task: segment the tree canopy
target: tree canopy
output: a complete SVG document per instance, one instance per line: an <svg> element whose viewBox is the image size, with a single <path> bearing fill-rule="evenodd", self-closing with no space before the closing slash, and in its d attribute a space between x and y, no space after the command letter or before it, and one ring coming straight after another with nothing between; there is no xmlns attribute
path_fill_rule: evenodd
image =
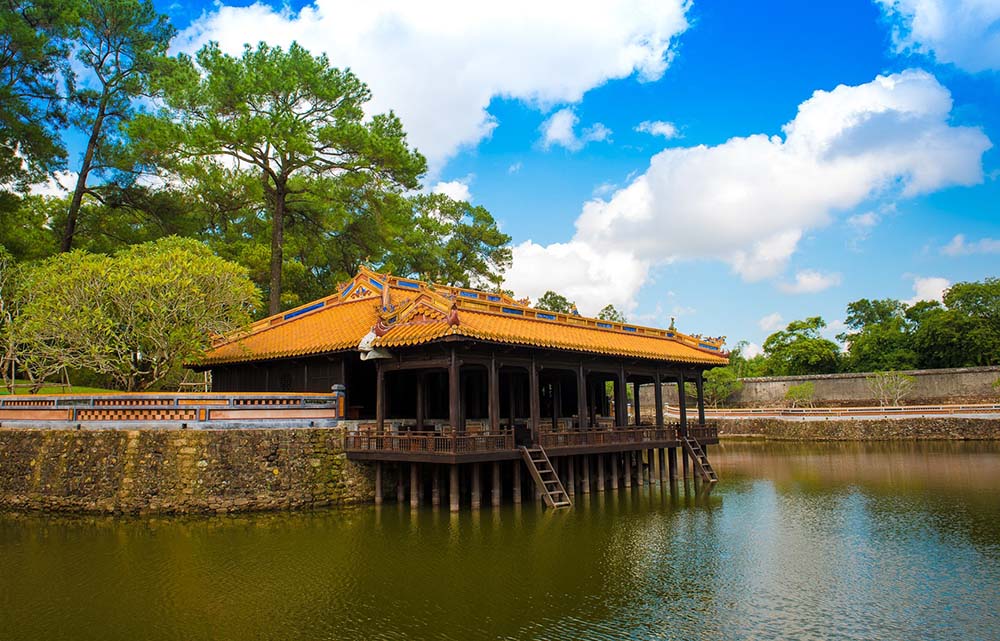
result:
<svg viewBox="0 0 1000 641"><path fill-rule="evenodd" d="M602 308L598 314L598 319L614 322L623 323L627 322L625 315L615 308L612 304L609 304Z"/></svg>
<svg viewBox="0 0 1000 641"><path fill-rule="evenodd" d="M785 329L774 333L765 340L763 347L767 362L768 375L794 375L831 373L837 371L840 358L840 349L836 343L821 336L819 331L826 327L825 321L820 317L811 317L791 322Z"/></svg>
<svg viewBox="0 0 1000 641"><path fill-rule="evenodd" d="M548 289L535 303L535 307L539 309L560 313L571 313L575 308L575 304L562 295Z"/></svg>

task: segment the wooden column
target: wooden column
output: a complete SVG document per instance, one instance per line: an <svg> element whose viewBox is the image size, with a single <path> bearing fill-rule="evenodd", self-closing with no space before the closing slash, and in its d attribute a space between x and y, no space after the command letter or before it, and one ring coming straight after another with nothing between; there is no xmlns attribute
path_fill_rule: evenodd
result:
<svg viewBox="0 0 1000 641"><path fill-rule="evenodd" d="M634 424L637 427L641 425L640 394L639 396L640 389L640 385L637 381L633 381L632 385L633 391L633 408L635 417Z"/></svg>
<svg viewBox="0 0 1000 641"><path fill-rule="evenodd" d="M683 374L679 374L676 379L678 388L679 418L681 436L687 436L687 411L685 390L684 383L685 379Z"/></svg>
<svg viewBox="0 0 1000 641"><path fill-rule="evenodd" d="M460 505L459 474L459 467L456 463L449 466L449 493L450 511L455 512L459 511Z"/></svg>
<svg viewBox="0 0 1000 641"><path fill-rule="evenodd" d="M376 431L381 434L384 430L385 414L385 374L381 362L377 360L376 363Z"/></svg>
<svg viewBox="0 0 1000 641"><path fill-rule="evenodd" d="M689 478L689 456L686 448L682 448L681 454L682 458L682 466L683 478L685 479Z"/></svg>
<svg viewBox="0 0 1000 641"><path fill-rule="evenodd" d="M698 370L696 379L698 414L698 426L704 426L705 422L705 407L704 390L703 371Z"/></svg>
<svg viewBox="0 0 1000 641"><path fill-rule="evenodd" d="M490 431L495 433L499 431L500 427L500 410L499 387L499 373L495 357L491 357L490 364L488 370L488 411L490 426Z"/></svg>
<svg viewBox="0 0 1000 641"><path fill-rule="evenodd" d="M650 449L645 450L646 460L643 466L643 483L646 485L652 485L653 455L654 450Z"/></svg>
<svg viewBox="0 0 1000 641"><path fill-rule="evenodd" d="M383 464L380 462L375 462L375 504L380 506L383 502L383 480L382 476L383 472Z"/></svg>
<svg viewBox="0 0 1000 641"><path fill-rule="evenodd" d="M596 460L597 470L597 492L604 492L605 490L604 455L599 453Z"/></svg>
<svg viewBox="0 0 1000 641"><path fill-rule="evenodd" d="M651 483L657 482L661 479L660 466L660 451L658 447L653 449L649 450L649 455L651 467Z"/></svg>
<svg viewBox="0 0 1000 641"><path fill-rule="evenodd" d="M512 486L513 502L519 505L522 501L522 496L521 473L522 463L519 459L513 462L513 475Z"/></svg>
<svg viewBox="0 0 1000 641"><path fill-rule="evenodd" d="M405 496L404 471L403 464L401 462L398 466L396 493L396 497L397 503L401 504L404 502Z"/></svg>
<svg viewBox="0 0 1000 641"><path fill-rule="evenodd" d="M453 347L450 351L450 360L448 370L449 394L449 421L451 429L456 433L463 431L461 428L461 404L460 383L459 368L456 351Z"/></svg>
<svg viewBox="0 0 1000 641"><path fill-rule="evenodd" d="M657 428L664 428L664 417L662 391L662 380L658 371L655 376L654 387L655 419L655 424Z"/></svg>
<svg viewBox="0 0 1000 641"><path fill-rule="evenodd" d="M423 372L417 372L416 377L416 430L421 432L424 428L425 389L425 377Z"/></svg>
<svg viewBox="0 0 1000 641"><path fill-rule="evenodd" d="M616 490L619 488L619 476L621 468L621 463L619 459L621 455L618 453L613 453L608 456L610 464L609 468L611 484L611 489Z"/></svg>
<svg viewBox="0 0 1000 641"><path fill-rule="evenodd" d="M540 407L539 384L538 370L533 356L529 368L529 407L530 413L529 428L531 435L531 443L538 443L538 437L540 417Z"/></svg>
<svg viewBox="0 0 1000 641"><path fill-rule="evenodd" d="M471 467L472 480L471 485L471 505L473 509L478 509L481 505L481 465L478 463L473 463Z"/></svg>
<svg viewBox="0 0 1000 641"><path fill-rule="evenodd" d="M572 456L567 457L568 470L567 478L569 495L575 497L576 491L575 474L576 458Z"/></svg>
<svg viewBox="0 0 1000 641"><path fill-rule="evenodd" d="M493 507L498 507L501 503L501 466L499 462L492 462L492 478L491 503Z"/></svg>
<svg viewBox="0 0 1000 641"><path fill-rule="evenodd" d="M578 406L577 410L578 416L578 424L577 429L581 431L586 429L589 425L589 420L587 406L586 391L586 376L582 362L577 369L577 392Z"/></svg>
<svg viewBox="0 0 1000 641"><path fill-rule="evenodd" d="M667 450L668 457L669 479L672 481L678 479L677 460L677 448L672 447Z"/></svg>
<svg viewBox="0 0 1000 641"><path fill-rule="evenodd" d="M630 488L632 484L632 452L624 452L624 488ZM641 474L640 476L640 482L641 480Z"/></svg>
<svg viewBox="0 0 1000 641"><path fill-rule="evenodd" d="M623 364L619 366L619 370L615 386L615 426L620 427L627 426L627 407L626 376Z"/></svg>
<svg viewBox="0 0 1000 641"><path fill-rule="evenodd" d="M410 463L410 503L411 507L419 507L421 500L421 490L420 467L418 463Z"/></svg>
<svg viewBox="0 0 1000 641"><path fill-rule="evenodd" d="M441 468L436 464L431 465L432 479L432 493L431 498L432 502L432 506L440 506L441 498L441 489L440 484Z"/></svg>

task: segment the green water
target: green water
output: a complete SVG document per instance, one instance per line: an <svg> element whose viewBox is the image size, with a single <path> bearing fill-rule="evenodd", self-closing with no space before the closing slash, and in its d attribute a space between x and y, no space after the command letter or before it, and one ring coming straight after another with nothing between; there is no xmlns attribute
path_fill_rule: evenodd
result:
<svg viewBox="0 0 1000 641"><path fill-rule="evenodd" d="M0 515L0 636L1 640L118 639L622 639L1000 639L1000 444L819 445L743 443L711 448L722 482L707 498L682 485L674 491L644 488L579 498L575 509L554 513L529 505L460 513L395 506L231 517L127 519Z"/></svg>

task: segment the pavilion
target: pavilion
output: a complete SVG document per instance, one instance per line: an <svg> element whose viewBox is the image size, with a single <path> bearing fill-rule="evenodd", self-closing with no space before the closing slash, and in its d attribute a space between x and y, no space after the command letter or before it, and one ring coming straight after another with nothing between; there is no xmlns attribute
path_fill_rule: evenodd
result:
<svg viewBox="0 0 1000 641"><path fill-rule="evenodd" d="M451 506L457 510L460 494L469 493L473 507L481 502L483 467L491 467L492 499L496 504L508 485L515 501L520 501L522 460L536 481L536 493L550 505L568 505L576 491L603 490L608 479L613 487L676 477L676 449L681 447L686 477L687 463L706 480L715 480L703 446L718 442L715 430L704 423L703 371L729 363L721 339L708 339L677 332L536 309L505 294L441 285L379 273L364 267L332 295L252 324L247 330L217 341L195 368L211 370L214 392L324 392L343 385L348 426L344 447L350 460L375 462L377 502L381 502L385 463L397 477L397 495L403 499L407 465L411 503L418 504L429 491L433 503L441 501L440 470L449 468ZM679 394L678 422L665 423L662 385L682 385L693 381L697 394L698 422L689 426L684 393ZM653 385L655 402L651 412L641 412L639 385ZM470 481L460 489L460 477Z"/></svg>

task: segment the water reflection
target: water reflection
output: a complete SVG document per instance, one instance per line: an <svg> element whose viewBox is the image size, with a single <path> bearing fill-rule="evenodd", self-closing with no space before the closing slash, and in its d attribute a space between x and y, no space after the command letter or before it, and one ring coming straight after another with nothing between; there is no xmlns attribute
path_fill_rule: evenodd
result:
<svg viewBox="0 0 1000 641"><path fill-rule="evenodd" d="M0 520L0 637L15 639L470 639L474 638L605 639L632 638L729 639L810 638L837 639L996 639L1000 624L995 606L1000 590L1000 449L990 444L799 444L729 443L712 452L723 482L713 491L690 481L577 496L574 510L552 512L532 502L452 515L447 509L399 505L306 513L203 518L108 519L6 515Z"/></svg>

